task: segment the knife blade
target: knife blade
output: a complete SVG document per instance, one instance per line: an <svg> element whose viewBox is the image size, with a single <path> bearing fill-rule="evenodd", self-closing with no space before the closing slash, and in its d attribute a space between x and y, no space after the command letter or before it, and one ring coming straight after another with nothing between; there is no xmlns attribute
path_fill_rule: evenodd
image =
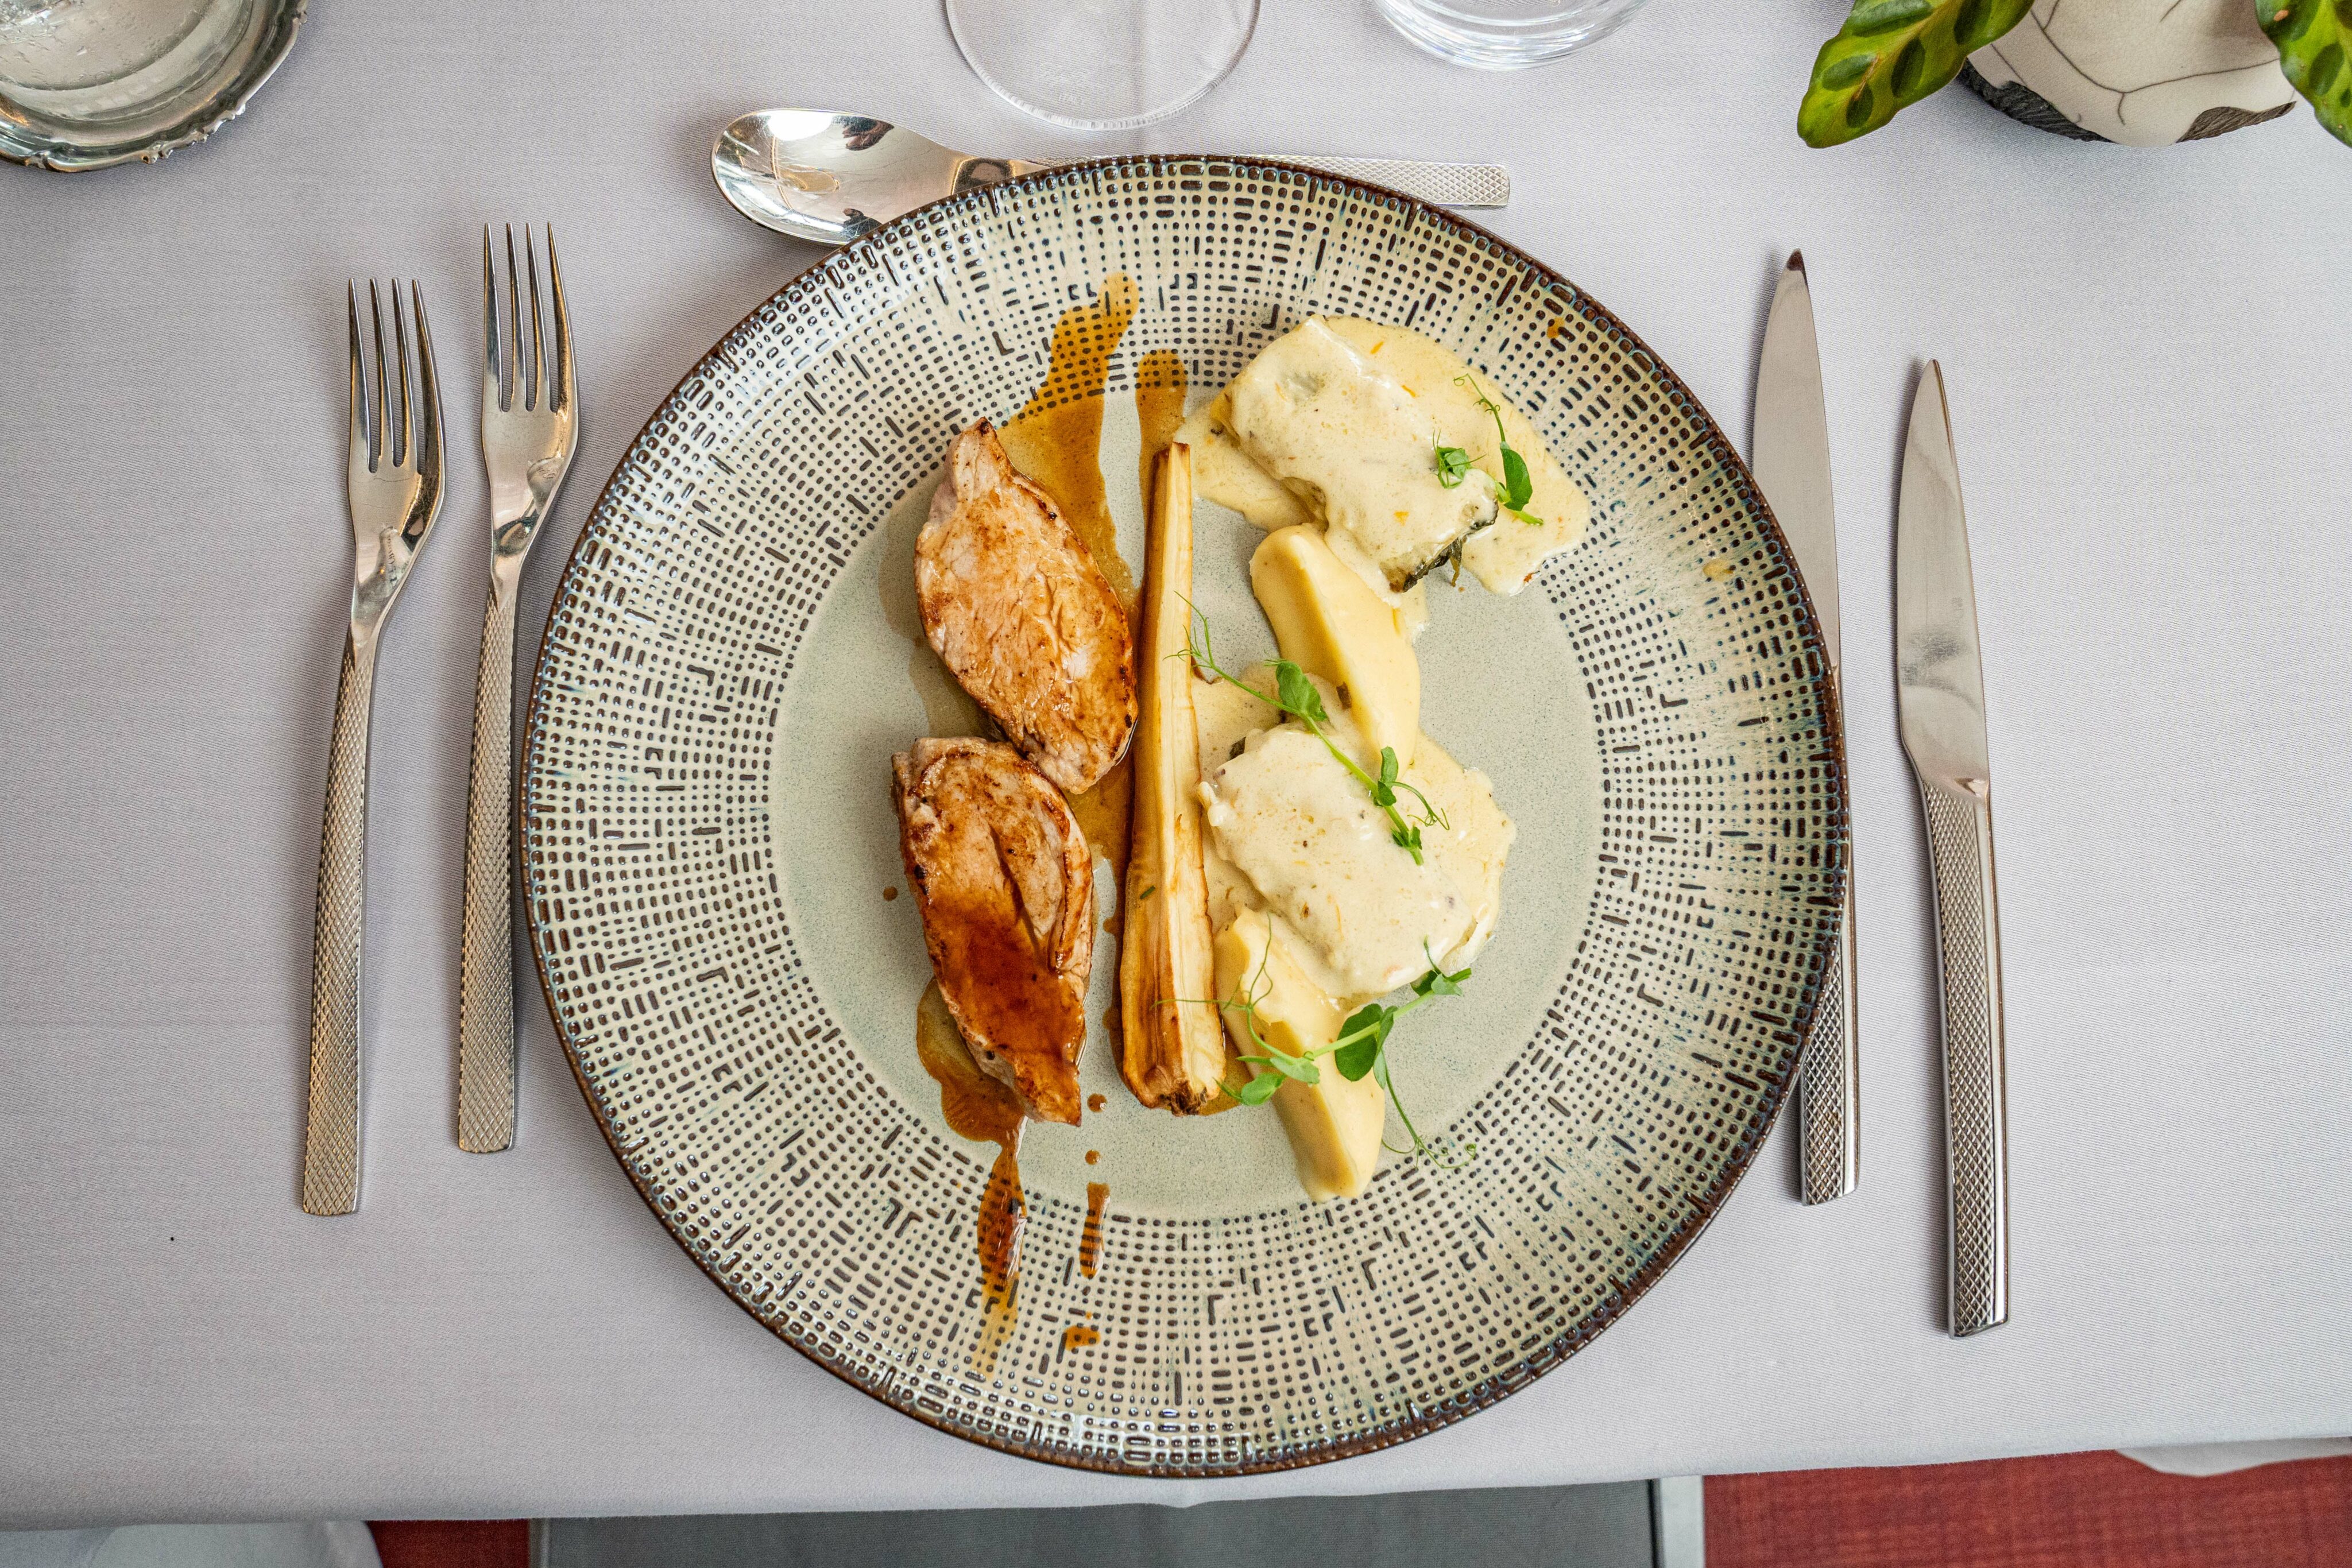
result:
<svg viewBox="0 0 2352 1568"><path fill-rule="evenodd" d="M1758 367L1750 467L1789 542L1814 606L1828 659L1831 701L1842 705L1837 555L1824 392L1808 281L1801 251L1791 254L1776 287ZM1806 1204L1825 1203L1854 1189L1859 1172L1858 1016L1851 854L1847 891L1811 1030L1800 1064L1797 1088L1800 1189Z"/></svg>
<svg viewBox="0 0 2352 1568"><path fill-rule="evenodd" d="M2008 1321L2008 1221L2003 1031L1989 747L1977 613L1964 509L1941 366L1931 361L1915 392L1902 469L1897 524L1895 621L1899 732L1919 788L1933 866L1948 1154L1948 1306L1950 1333L1964 1337Z"/></svg>

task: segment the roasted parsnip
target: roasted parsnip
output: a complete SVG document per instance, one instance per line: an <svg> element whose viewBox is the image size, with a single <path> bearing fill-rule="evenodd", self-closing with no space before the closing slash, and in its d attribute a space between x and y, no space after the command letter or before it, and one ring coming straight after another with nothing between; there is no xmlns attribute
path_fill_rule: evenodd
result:
<svg viewBox="0 0 2352 1568"><path fill-rule="evenodd" d="M1209 1111L1222 1099L1227 1051L1213 994L1213 959L1203 866L1199 746L1192 689L1195 676L1187 654L1192 559L1192 493L1190 448L1176 443L1159 459L1153 489L1137 661L1140 713L1135 742L1131 845L1123 895L1119 978L1122 1019L1121 1075L1140 1102L1186 1114Z"/></svg>

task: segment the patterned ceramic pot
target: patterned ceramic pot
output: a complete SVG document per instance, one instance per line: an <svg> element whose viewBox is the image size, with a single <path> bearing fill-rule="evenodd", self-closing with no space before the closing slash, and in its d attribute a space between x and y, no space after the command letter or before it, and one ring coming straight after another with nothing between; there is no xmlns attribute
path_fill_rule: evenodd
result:
<svg viewBox="0 0 2352 1568"><path fill-rule="evenodd" d="M2006 36L1971 56L1961 78L1984 99L2026 124L2068 137L2150 146L2214 136L2284 115L2294 102L2294 91L2279 68L2277 47L2261 32L2251 0L2038 0L2025 19Z"/></svg>

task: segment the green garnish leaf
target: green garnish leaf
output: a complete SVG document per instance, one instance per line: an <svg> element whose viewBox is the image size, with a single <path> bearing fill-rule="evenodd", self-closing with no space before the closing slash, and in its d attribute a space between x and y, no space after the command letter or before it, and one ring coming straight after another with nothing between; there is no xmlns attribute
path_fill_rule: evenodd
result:
<svg viewBox="0 0 2352 1568"><path fill-rule="evenodd" d="M1449 996L1461 994L1462 982L1470 977L1471 972L1469 968L1448 975L1433 967L1412 984L1416 995L1428 996Z"/></svg>
<svg viewBox="0 0 2352 1568"><path fill-rule="evenodd" d="M1310 1084L1319 1082L1319 1069L1310 1061L1269 1048L1266 1062L1278 1074Z"/></svg>
<svg viewBox="0 0 2352 1568"><path fill-rule="evenodd" d="M1283 1080L1278 1074L1268 1074L1251 1079L1239 1084L1226 1083L1222 1086L1229 1096L1244 1105L1260 1105L1270 1100L1278 1091Z"/></svg>
<svg viewBox="0 0 2352 1568"><path fill-rule="evenodd" d="M1277 706L1286 712L1311 720L1318 725L1329 722L1319 690L1298 664L1286 660L1276 660L1275 665L1279 700Z"/></svg>
<svg viewBox="0 0 2352 1568"><path fill-rule="evenodd" d="M1436 444L1433 438L1436 472L1442 486L1448 489L1458 487L1464 481L1472 466L1471 455L1464 448Z"/></svg>
<svg viewBox="0 0 2352 1568"><path fill-rule="evenodd" d="M1350 1016L1343 1026L1333 1062L1343 1077L1351 1082L1360 1082L1372 1070L1374 1062L1381 1056L1386 1040L1397 1014L1397 1009L1372 1002Z"/></svg>
<svg viewBox="0 0 2352 1568"><path fill-rule="evenodd" d="M1852 141L1886 124L1897 111L1942 89L1958 75L1968 56L2010 32L2030 12L2033 0L1857 0L1838 34L1820 49L1798 116L1799 132L1808 144L1820 149ZM2312 11L2326 11L2330 0L2288 0ZM2266 16L2282 0L2256 0Z"/></svg>
<svg viewBox="0 0 2352 1568"><path fill-rule="evenodd" d="M1515 512L1524 507L1532 496L1532 484L1528 467L1521 455L1506 444L1501 449L1506 482L1503 505Z"/></svg>
<svg viewBox="0 0 2352 1568"><path fill-rule="evenodd" d="M2352 144L2352 5L2323 0L2254 0L2262 29L2279 47L2282 68L2291 84L2313 105L2321 125L2339 139Z"/></svg>
<svg viewBox="0 0 2352 1568"><path fill-rule="evenodd" d="M1158 891L1156 883L1146 888L1139 893L1137 900L1139 904L1148 901L1155 895Z"/></svg>
<svg viewBox="0 0 2352 1568"><path fill-rule="evenodd" d="M1541 520L1523 511L1532 496L1531 476L1522 455L1510 445L1500 417L1500 406L1478 390L1475 382L1467 376L1456 377L1456 385L1467 384L1482 409L1489 413L1496 426L1497 444L1505 478L1497 497L1502 510L1527 523L1540 526Z"/></svg>
<svg viewBox="0 0 2352 1568"><path fill-rule="evenodd" d="M1245 684L1215 664L1207 617L1187 599L1191 620L1198 623L1197 631L1189 623L1186 653L1196 670L1212 678L1228 682L1299 722L1360 783L1391 821L1393 841L1411 853L1416 863L1422 863L1420 834L1396 808L1394 787L1372 776L1330 738L1324 727L1331 722L1316 685L1297 664L1285 660L1273 661L1277 688L1272 695ZM1443 824L1444 819L1433 811L1425 821Z"/></svg>
<svg viewBox="0 0 2352 1568"><path fill-rule="evenodd" d="M1460 1145L1448 1138L1442 1146L1422 1139L1396 1090L1386 1049L1396 1020L1439 997L1457 995L1472 973L1469 967L1449 974L1443 970L1424 942L1424 951L1430 957L1430 968L1412 985L1412 998L1399 1005L1370 1002L1349 1016L1330 1045L1297 1057L1272 1048L1256 1026L1256 992L1217 1004L1244 1016L1249 1036L1266 1054L1241 1059L1273 1070L1241 1085L1224 1084L1225 1092L1243 1104L1260 1105L1272 1097L1286 1078L1310 1083L1320 1082L1314 1058L1328 1054L1343 1077L1353 1082L1370 1076L1395 1108L1412 1142L1406 1152L1448 1169L1458 1169L1475 1157L1475 1145ZM1271 954L1270 944L1258 969L1261 975Z"/></svg>

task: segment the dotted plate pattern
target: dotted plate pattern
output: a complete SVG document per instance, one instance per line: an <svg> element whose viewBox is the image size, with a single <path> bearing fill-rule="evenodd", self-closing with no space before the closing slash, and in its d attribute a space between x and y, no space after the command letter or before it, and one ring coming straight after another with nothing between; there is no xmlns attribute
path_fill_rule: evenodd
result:
<svg viewBox="0 0 2352 1568"><path fill-rule="evenodd" d="M1847 835L1843 753L1816 628L1790 554L1737 455L1687 390L1613 317L1566 280L1476 228L1408 198L1279 163L1143 157L1048 172L937 203L833 254L751 313L689 373L623 458L583 533L552 607L531 691L520 816L530 940L557 1029L591 1105L630 1176L688 1255L761 1322L829 1371L937 1427L1009 1452L1095 1469L1195 1478L1307 1465L1398 1442L1468 1416L1560 1364L1626 1310L1703 1228L1751 1159L1790 1082L1837 925ZM1043 381L1055 318L1120 272L1141 300L1108 393L1150 350L1175 350L1196 386L1219 385L1309 312L1353 313L1427 332L1506 387L1595 502L1591 536L1534 584L1559 613L1585 678L1551 700L1590 704L1602 748L1599 874L1541 1026L1451 1127L1482 1152L1455 1173L1392 1160L1362 1199L1184 1218L1108 1215L1096 1277L1075 1269L1084 1208L1032 1194L1017 1320L990 1371L976 1370L983 1310L973 1230L991 1155L893 1094L861 1054L908 1046L849 1040L804 967L772 846L769 781L780 709L811 622L859 542L936 470L950 437L973 416L1007 417Z"/></svg>

